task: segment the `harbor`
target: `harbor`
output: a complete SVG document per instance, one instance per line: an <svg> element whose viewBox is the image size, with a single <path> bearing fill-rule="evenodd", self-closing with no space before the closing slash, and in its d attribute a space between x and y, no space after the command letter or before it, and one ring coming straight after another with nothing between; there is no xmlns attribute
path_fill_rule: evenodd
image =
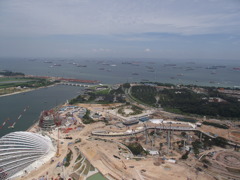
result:
<svg viewBox="0 0 240 180"><path fill-rule="evenodd" d="M25 131L35 123L38 119L41 111L55 107L60 104L64 103L68 100L76 96L82 92L83 87L57 85L52 87L42 88L36 90L18 94L16 94L9 96L0 97L1 101L0 102L0 125L1 129L0 133L0 137L8 133L16 131ZM10 126L12 128L7 128Z"/></svg>

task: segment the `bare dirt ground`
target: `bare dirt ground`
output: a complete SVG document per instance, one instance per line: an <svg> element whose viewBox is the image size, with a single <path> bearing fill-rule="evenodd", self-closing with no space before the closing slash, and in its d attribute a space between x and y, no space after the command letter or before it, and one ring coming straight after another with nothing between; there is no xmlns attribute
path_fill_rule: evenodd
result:
<svg viewBox="0 0 240 180"><path fill-rule="evenodd" d="M210 132L217 135L225 138L231 140L238 142L240 142L240 132L238 128L238 130L234 128L226 129L216 128L211 126L203 125L202 125L200 129L205 132Z"/></svg>
<svg viewBox="0 0 240 180"><path fill-rule="evenodd" d="M123 179L130 180L128 179L147 180L192 180L212 180L213 178L202 172L197 171L193 166L187 164L183 161L179 161L175 164L167 163L163 164L157 157L148 156L147 158L139 160L132 159L128 159L120 155L119 145L115 143L107 141L94 139L91 135L91 132L96 129L100 129L105 127L104 122L98 122L86 126L81 131L73 130L68 133L73 139L72 140L64 139L66 133L60 132L60 153L60 157L53 157L54 161L53 163L48 162L40 168L33 171L21 178L16 178L19 180L28 180L37 179L43 176L58 178L58 172L61 176L68 177L72 172L72 161L70 166L66 168L62 167L57 167L58 163L63 161L66 156L69 148L74 152L73 146L76 146L90 162L97 169L104 175L108 177L110 176L114 179ZM228 134L228 130L224 130L208 126L202 126L201 129L207 132L211 132L227 138ZM121 105L116 103L112 106L101 105L79 104L80 107L85 107L91 110L102 110ZM74 142L77 138L81 138L81 142L73 145L68 145L68 142ZM76 127L82 121L76 116L74 116L78 121L77 125L72 125L72 128ZM50 136L57 139L57 131L54 131ZM110 140L119 140L116 138L106 138ZM73 153L73 160L78 156ZM129 128L124 128L121 130L126 130ZM134 128L138 126L133 126L130 128ZM195 160L191 160L195 164ZM155 165L159 163L159 167Z"/></svg>

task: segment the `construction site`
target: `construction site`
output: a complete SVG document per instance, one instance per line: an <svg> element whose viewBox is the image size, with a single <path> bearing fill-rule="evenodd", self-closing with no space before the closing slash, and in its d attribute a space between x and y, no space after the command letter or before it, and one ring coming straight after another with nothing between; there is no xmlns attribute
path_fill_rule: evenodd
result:
<svg viewBox="0 0 240 180"><path fill-rule="evenodd" d="M239 126L233 126L226 130L200 124L203 119L199 119L198 123L192 123L180 121L176 121L176 115L162 111L147 108L140 114L133 116L124 117L117 113L117 109L123 105L121 104L102 105L98 104L80 104L73 106L65 105L53 110L41 112L39 124L32 127L29 131L49 136L55 145L56 149L56 155L51 160L40 167L17 178L18 179L38 179L42 178L55 179L85 179L89 180L106 179L124 179L157 180L162 179L166 180L179 179L189 180L202 179L240 179L239 162L240 156L239 149L239 145L232 136L231 132L239 132ZM220 134L227 134L226 136L231 138L222 146L218 144ZM86 113L90 117L91 121L85 121Z"/></svg>

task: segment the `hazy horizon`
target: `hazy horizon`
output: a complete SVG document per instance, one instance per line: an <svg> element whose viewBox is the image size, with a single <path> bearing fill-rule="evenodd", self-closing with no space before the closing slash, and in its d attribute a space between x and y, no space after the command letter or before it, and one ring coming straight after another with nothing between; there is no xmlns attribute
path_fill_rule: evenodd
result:
<svg viewBox="0 0 240 180"><path fill-rule="evenodd" d="M184 0L180 1L172 0L134 0L130 1L104 0L99 1L95 0L43 0L39 1L25 0L4 0L0 2L0 57L34 58L124 58L166 59L193 60L240 60L240 53L239 49L240 43L240 1L236 0L206 0L202 1L196 0Z"/></svg>

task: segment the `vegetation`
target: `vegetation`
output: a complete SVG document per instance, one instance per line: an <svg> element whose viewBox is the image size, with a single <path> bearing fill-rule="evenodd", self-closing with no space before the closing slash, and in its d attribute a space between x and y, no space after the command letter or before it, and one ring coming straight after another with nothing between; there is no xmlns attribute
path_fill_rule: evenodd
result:
<svg viewBox="0 0 240 180"><path fill-rule="evenodd" d="M36 88L46 86L53 84L55 83L45 79L37 78L19 77L13 76L9 77L9 76L7 77L0 77L0 95L13 93L21 91L26 88Z"/></svg>
<svg viewBox="0 0 240 180"><path fill-rule="evenodd" d="M149 86L133 86L131 90L131 95L135 98L139 100L140 100L140 101L152 106L155 106L156 101L155 96L157 93L157 91L155 87Z"/></svg>
<svg viewBox="0 0 240 180"><path fill-rule="evenodd" d="M189 154L187 151L186 153L182 155L181 159L186 160L188 158L188 154Z"/></svg>
<svg viewBox="0 0 240 180"><path fill-rule="evenodd" d="M222 93L220 93L214 88L205 88L207 94L196 93L189 88L168 89L164 89L160 91L154 86L144 85L140 85L138 86L133 86L131 94L134 98L142 102L154 107L159 107L158 102L166 110L176 113L187 114L193 114L218 117L231 118L236 118L236 119L240 117L240 108L239 110L240 103L237 99L233 97L229 97ZM217 97L222 99L222 102L209 101L209 97Z"/></svg>
<svg viewBox="0 0 240 180"><path fill-rule="evenodd" d="M90 124L95 122L90 116L90 112L88 109L86 113L83 117L82 120L84 124Z"/></svg>
<svg viewBox="0 0 240 180"><path fill-rule="evenodd" d="M75 162L79 161L82 157L81 153L80 153L75 161Z"/></svg>
<svg viewBox="0 0 240 180"><path fill-rule="evenodd" d="M16 72L9 71L5 70L6 71L2 71L1 70L0 75L7 76L24 76L24 73Z"/></svg>
<svg viewBox="0 0 240 180"><path fill-rule="evenodd" d="M134 115L141 114L143 109L137 106L133 105L129 106L126 106L128 107L124 106L118 109L118 113L126 117L132 115ZM134 112L132 112L128 114L127 115L124 111L125 107L126 109L130 109Z"/></svg>
<svg viewBox="0 0 240 180"><path fill-rule="evenodd" d="M194 123L198 122L197 121L196 119L185 118L177 117L179 118L175 118L175 120L180 121Z"/></svg>
<svg viewBox="0 0 240 180"><path fill-rule="evenodd" d="M123 86L123 88L127 89L131 87L130 84L131 83L124 83Z"/></svg>
<svg viewBox="0 0 240 180"><path fill-rule="evenodd" d="M153 82L140 82L143 84L147 84L145 85L151 84L159 86L173 87L175 87L175 85L173 84L167 83Z"/></svg>
<svg viewBox="0 0 240 180"><path fill-rule="evenodd" d="M107 89L101 90L95 92L96 95L105 95L109 94L110 89L108 87Z"/></svg>
<svg viewBox="0 0 240 180"><path fill-rule="evenodd" d="M193 151L196 157L198 157L199 153L199 149L202 148L202 143L198 140L197 140L193 142L192 141Z"/></svg>
<svg viewBox="0 0 240 180"><path fill-rule="evenodd" d="M140 143L136 143L138 142L134 143L131 143L127 145L126 145L131 151L134 155L144 155L148 153L143 149L143 148Z"/></svg>
<svg viewBox="0 0 240 180"><path fill-rule="evenodd" d="M204 145L205 148L215 146L213 145L218 146L224 148L225 148L227 144L227 140L225 138L221 137L213 138L213 139L206 137L205 137L203 141Z"/></svg>
<svg viewBox="0 0 240 180"><path fill-rule="evenodd" d="M205 158L204 159L203 157L202 162L208 165L211 165L211 162Z"/></svg>
<svg viewBox="0 0 240 180"><path fill-rule="evenodd" d="M226 147L227 141L225 138L221 137L216 137L218 138L214 138L213 141L212 139L213 145L218 146L224 148Z"/></svg>
<svg viewBox="0 0 240 180"><path fill-rule="evenodd" d="M181 132L181 136L186 137L187 133L183 131Z"/></svg>
<svg viewBox="0 0 240 180"><path fill-rule="evenodd" d="M69 103L70 104L72 105L78 103L82 103L86 102L83 96L84 95L80 95L75 98L70 100Z"/></svg>
<svg viewBox="0 0 240 180"><path fill-rule="evenodd" d="M102 90L96 90L92 89L91 91L87 91L82 95L80 95L73 99L69 102L70 104L83 103L92 103L107 104L115 102L122 103L126 102L124 97L123 99L123 96L124 92L120 86L119 88L115 90L115 89L110 90L109 88Z"/></svg>
<svg viewBox="0 0 240 180"><path fill-rule="evenodd" d="M227 125L223 124L219 124L217 123L204 121L202 124L211 126L223 129L229 129L229 127Z"/></svg>
<svg viewBox="0 0 240 180"><path fill-rule="evenodd" d="M70 163L72 156L72 151L70 150L67 155L65 161L64 166L67 167L71 164Z"/></svg>
<svg viewBox="0 0 240 180"><path fill-rule="evenodd" d="M35 88L39 87L46 86L53 84L53 82L51 82L45 79L37 78L26 78L20 77L22 78L0 78L0 81L4 83L2 83L0 84L0 88L4 88L17 87L19 86L23 88L24 87L31 88Z"/></svg>

